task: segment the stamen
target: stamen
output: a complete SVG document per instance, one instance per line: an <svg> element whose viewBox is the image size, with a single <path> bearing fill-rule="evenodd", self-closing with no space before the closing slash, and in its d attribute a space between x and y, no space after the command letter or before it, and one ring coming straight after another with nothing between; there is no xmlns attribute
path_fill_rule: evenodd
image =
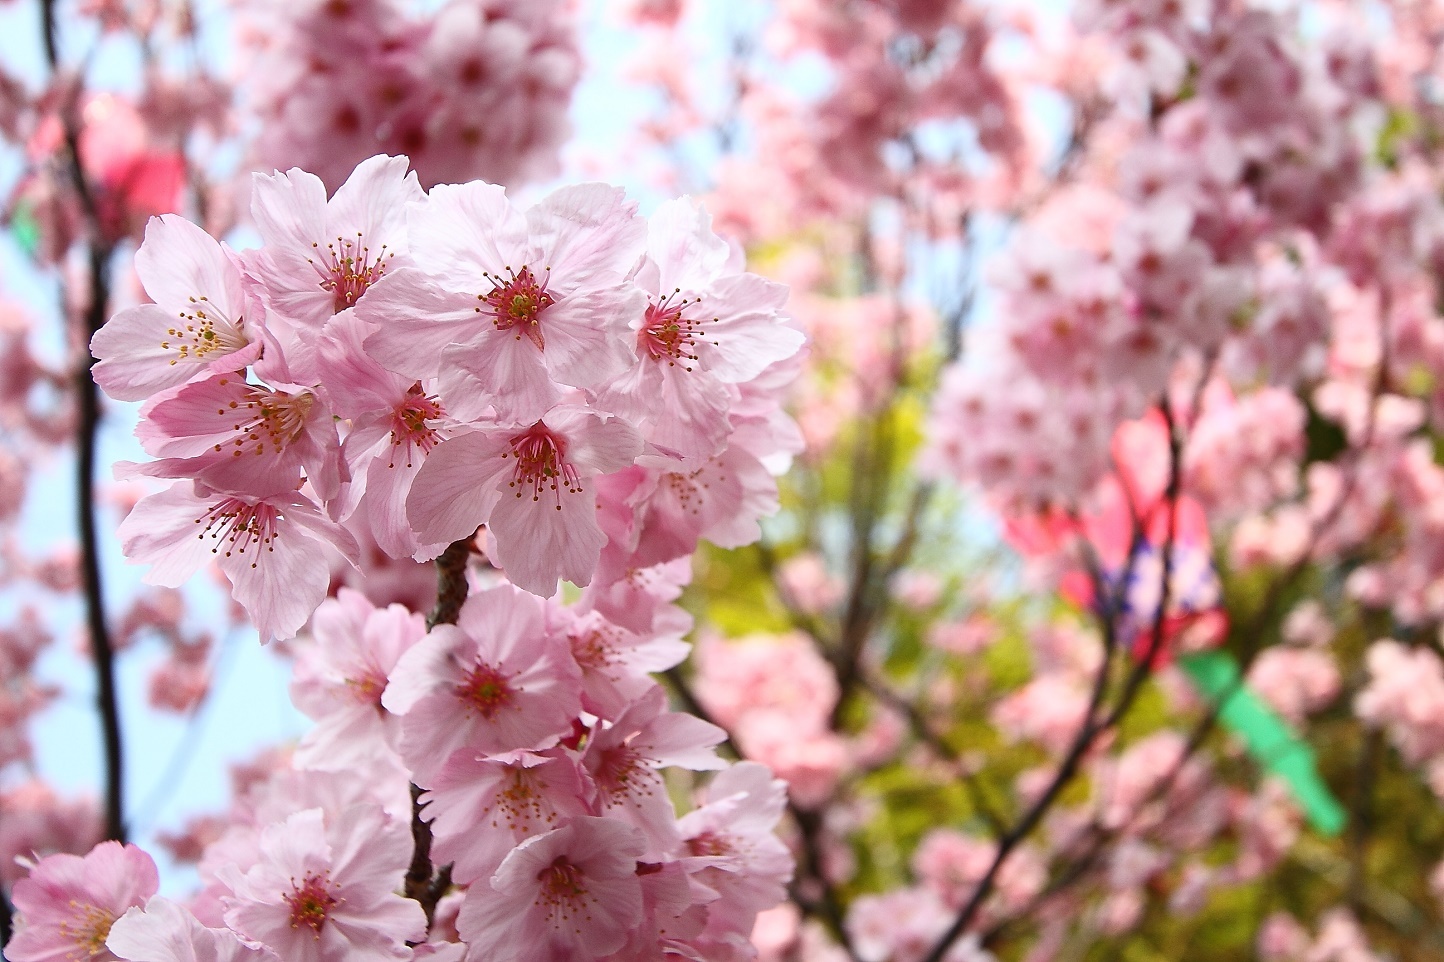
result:
<svg viewBox="0 0 1444 962"><path fill-rule="evenodd" d="M209 354L218 353L222 355L239 350L249 342L242 332L244 320L241 316L231 320L222 314L203 296L188 298L192 308L178 312L181 323L169 328L160 344L162 350L177 353L169 362L172 366L182 361L204 361Z"/></svg>
<svg viewBox="0 0 1444 962"><path fill-rule="evenodd" d="M637 800L653 795L658 785L658 776L637 751L625 744L604 751L595 775L597 787L610 801L617 802L628 799Z"/></svg>
<svg viewBox="0 0 1444 962"><path fill-rule="evenodd" d="M218 555L224 547L224 557L244 554L249 546L263 546L267 552L274 551L274 543L279 534L277 522L281 517L275 508L265 503L252 505L233 497L224 499L207 510L195 523L206 525L197 538L204 539L209 537L216 543L211 552ZM251 568L257 567L257 562L253 559Z"/></svg>
<svg viewBox="0 0 1444 962"><path fill-rule="evenodd" d="M692 371L690 364L700 360L695 351L697 340L703 337L701 326L705 321L685 316L683 312L690 306L694 308L701 302L700 298L674 300L680 293L679 287L658 302L649 304L638 338L639 353L644 352L655 361L665 360L669 366L675 366L680 362L686 371Z"/></svg>
<svg viewBox="0 0 1444 962"><path fill-rule="evenodd" d="M516 489L516 497L522 498L524 488L531 487L533 502L540 501L543 490L549 490L555 494L557 511L561 510L561 494L563 490L569 493L581 492L580 477L575 467L565 461L566 441L547 428L540 420L529 429L508 439L517 464L508 486Z"/></svg>
<svg viewBox="0 0 1444 962"><path fill-rule="evenodd" d="M231 427L238 435L232 442L232 455L238 458L247 451L259 456L265 454L268 445L275 454L280 453L301 434L316 397L308 391L296 394L270 390L252 385L243 385L237 398L228 402L227 408L218 409L217 414L224 415L231 411L237 419ZM225 448L217 443L214 450L219 453Z"/></svg>
<svg viewBox="0 0 1444 962"><path fill-rule="evenodd" d="M290 928L297 929L304 925L312 930L315 939L319 941L321 930L329 917L329 912L342 901L331 894L331 881L326 873L307 875L299 885L291 878L292 892L282 896L290 908Z"/></svg>
<svg viewBox="0 0 1444 962"><path fill-rule="evenodd" d="M540 871L536 877L540 883L537 905L547 910L551 924L558 927L570 925L574 931L580 933L582 929L582 923L590 918L590 911L587 904L596 900L587 891L584 874L563 855L556 858L553 863Z"/></svg>
<svg viewBox="0 0 1444 962"><path fill-rule="evenodd" d="M435 396L426 395L419 382L410 387L404 401L394 410L391 431L392 453L388 467L395 467L397 447L405 446L406 452L405 464L409 468L413 466L413 447L419 447L423 454L427 454L439 441L436 429L428 426L427 422L436 420L444 416L444 410Z"/></svg>
<svg viewBox="0 0 1444 962"><path fill-rule="evenodd" d="M497 331L516 331L515 336L519 341L524 334L542 351L545 347L543 333L538 320L543 311L555 303L555 298L547 291L550 267L543 268L543 278L538 279L529 267L523 266L518 273L508 266L505 277L483 272L484 276L493 283L493 289L489 293L476 295L486 306L475 307L476 313L490 313Z"/></svg>
<svg viewBox="0 0 1444 962"><path fill-rule="evenodd" d="M570 632L569 639L573 658L584 673L592 672L614 681L622 674L612 667L621 661L621 656L617 649L616 629L589 627Z"/></svg>
<svg viewBox="0 0 1444 962"><path fill-rule="evenodd" d="M516 693L509 683L509 678L497 669L479 662L456 689L457 696L471 709L475 709L487 720L492 719L497 712L511 705Z"/></svg>
<svg viewBox="0 0 1444 962"><path fill-rule="evenodd" d="M511 831L530 835L547 829L558 819L556 809L546 803L546 796L542 787L535 784L535 777L529 769L519 766L507 766L509 773L509 785L497 793L496 804L491 823L493 828L505 828Z"/></svg>
<svg viewBox="0 0 1444 962"><path fill-rule="evenodd" d="M59 934L61 938L74 944L75 948L67 951L65 957L73 962L81 962L107 952L105 943L116 916L106 909L72 899L68 905L72 914L72 921L60 921Z"/></svg>
<svg viewBox="0 0 1444 962"><path fill-rule="evenodd" d="M686 840L686 846L690 854L694 856L724 856L733 854L734 848L728 839L708 829L698 835Z"/></svg>
<svg viewBox="0 0 1444 962"><path fill-rule="evenodd" d="M371 250L363 242L362 234L358 232L354 241L338 237L335 242L327 243L324 253L314 241L313 246L321 261L307 258L320 275L320 287L332 293L334 298L334 312L338 313L354 305L366 291L382 277L394 252L387 249L384 243L373 259Z"/></svg>

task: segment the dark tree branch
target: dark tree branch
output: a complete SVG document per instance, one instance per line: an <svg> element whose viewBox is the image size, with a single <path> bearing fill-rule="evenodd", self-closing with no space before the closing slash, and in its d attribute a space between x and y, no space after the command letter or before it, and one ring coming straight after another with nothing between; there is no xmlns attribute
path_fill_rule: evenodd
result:
<svg viewBox="0 0 1444 962"><path fill-rule="evenodd" d="M435 605L427 619L428 630L440 624L454 625L468 596L469 586L466 575L467 564L472 551L473 537L453 542L435 561L438 574L438 593Z"/></svg>
<svg viewBox="0 0 1444 962"><path fill-rule="evenodd" d="M115 678L114 651L106 621L103 580L100 563L100 540L96 515L95 471L100 413L99 393L91 373L95 360L88 352L89 339L105 324L109 310L109 264L112 246L105 236L81 159L79 126L76 115L78 89L63 92L59 106L69 178L84 215L87 237L88 290L79 349L84 359L75 365L74 382L78 406L76 475L76 509L81 548L82 577L90 650L96 673L98 711L101 722L106 773L105 796L105 837L125 842L124 787L124 756ZM62 84L55 0L40 0L44 48L53 83Z"/></svg>
<svg viewBox="0 0 1444 962"><path fill-rule="evenodd" d="M1176 504L1181 483L1182 444L1166 396L1161 406L1168 430L1169 472L1165 496L1168 513L1167 534L1163 545L1158 607L1154 615L1148 649L1135 665L1124 684L1123 691L1111 709L1099 717L1110 673L1111 659L1105 656L1101 661L1084 720L1050 783L1010 831L1002 837L990 866L948 928L924 958L923 962L940 962L977 916L994 887L999 873L1010 854L1030 835L1076 775L1084 758L1101 734L1113 727L1131 708L1163 644L1167 610L1170 602L1171 561L1176 533ZM1102 619L1111 623L1120 608L1110 604ZM1116 626L1108 625L1105 630L1109 639L1116 639Z"/></svg>
<svg viewBox="0 0 1444 962"><path fill-rule="evenodd" d="M787 804L789 813L798 830L805 878L793 880L790 886L790 898L806 916L819 918L854 962L858 958L844 924L844 914L841 901L825 872L820 841L822 822L817 813L799 807L789 797ZM737 760L745 759L730 731L708 712L680 671L673 667L662 673L688 712L722 730L725 736L723 745ZM810 881L818 889L816 899L805 891Z"/></svg>
<svg viewBox="0 0 1444 962"><path fill-rule="evenodd" d="M419 903L424 910L429 930L434 921L436 906L451 886L451 869L449 865L436 871L431 860L432 831L429 821L422 817L421 787L413 783L410 787L412 802L412 816L413 856L404 881L405 894ZM467 566L475 536L454 542L435 560L438 576L438 592L436 604L427 618L428 631L438 625L454 625L468 594Z"/></svg>
<svg viewBox="0 0 1444 962"><path fill-rule="evenodd" d="M13 934L14 925L13 921L14 909L7 893L0 886L0 949L8 944Z"/></svg>
<svg viewBox="0 0 1444 962"><path fill-rule="evenodd" d="M935 732L920 708L914 701L890 688L883 680L864 670L861 675L862 685L877 699L905 716L913 735L940 758L953 765L977 814L988 824L995 839L1002 837L1006 830L1003 818L987 797L978 781L959 754L939 733Z"/></svg>

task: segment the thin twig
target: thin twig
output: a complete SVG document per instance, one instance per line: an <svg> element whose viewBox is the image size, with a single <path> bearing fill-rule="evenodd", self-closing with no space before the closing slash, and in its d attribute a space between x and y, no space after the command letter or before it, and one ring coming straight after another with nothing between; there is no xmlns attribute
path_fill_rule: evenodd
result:
<svg viewBox="0 0 1444 962"><path fill-rule="evenodd" d="M787 802L788 811L798 828L802 852L802 865L808 879L794 879L790 887L790 897L803 913L821 920L854 962L858 959L845 926L841 901L826 874L819 837L822 827L821 821L816 813L800 808L789 798ZM680 671L673 667L662 673L689 713L719 728L724 734L723 746L738 760L745 759L732 733L707 710ZM809 880L815 882L820 896L815 900L802 890Z"/></svg>
<svg viewBox="0 0 1444 962"><path fill-rule="evenodd" d="M1170 600L1171 560L1176 530L1176 504L1181 480L1182 446L1166 397L1161 405L1169 434L1169 476L1165 494L1169 515L1163 554L1158 607L1154 617L1149 648L1130 674L1119 698L1110 711L1098 718L1109 674L1110 660L1105 657L1101 662L1083 721L1069 749L1050 783L1013 828L1000 839L992 863L948 928L924 958L923 962L939 962L972 922L993 889L998 875L1011 852L1031 834L1077 773L1083 759L1101 734L1115 725L1131 707L1163 643L1166 613ZM1105 619L1111 621L1118 608L1112 608Z"/></svg>
<svg viewBox="0 0 1444 962"><path fill-rule="evenodd" d="M915 702L890 688L885 681L865 670L860 674L862 684L874 697L904 715L915 737L942 759L953 765L976 812L989 826L995 839L1000 838L1006 830L1003 817L991 803L976 778L959 754L939 733L935 732Z"/></svg>

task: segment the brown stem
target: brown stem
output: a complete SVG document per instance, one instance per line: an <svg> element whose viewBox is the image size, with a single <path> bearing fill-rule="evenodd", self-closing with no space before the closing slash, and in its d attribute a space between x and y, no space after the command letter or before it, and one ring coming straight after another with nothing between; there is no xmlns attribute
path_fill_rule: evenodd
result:
<svg viewBox="0 0 1444 962"><path fill-rule="evenodd" d="M414 783L410 786L412 805L413 856L405 877L404 888L406 896L417 901L423 908L429 930L434 921L436 906L451 886L451 870L449 864L436 871L431 860L432 831L429 821L422 817L421 787ZM454 625L468 596L467 565L474 537L455 541L435 560L438 576L438 592L436 604L427 619L428 630L442 624Z"/></svg>
<svg viewBox="0 0 1444 962"><path fill-rule="evenodd" d="M471 553L474 537L453 542L435 561L438 574L438 593L435 605L427 620L428 631L439 624L456 624L459 613L467 598L469 589L466 573L467 563Z"/></svg>

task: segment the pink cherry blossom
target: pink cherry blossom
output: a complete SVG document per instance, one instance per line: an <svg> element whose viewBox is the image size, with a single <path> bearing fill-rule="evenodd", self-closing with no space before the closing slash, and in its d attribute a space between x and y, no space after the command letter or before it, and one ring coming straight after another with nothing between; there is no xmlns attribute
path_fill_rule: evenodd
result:
<svg viewBox="0 0 1444 962"><path fill-rule="evenodd" d="M666 695L656 684L609 725L597 724L590 733L582 760L594 786L598 813L630 822L646 835L653 852L667 851L675 842L671 803L658 768L674 766L697 770L720 769L724 764L713 749L727 736L720 728L695 717L666 710Z"/></svg>
<svg viewBox="0 0 1444 962"><path fill-rule="evenodd" d="M513 209L500 187L477 183L434 188L425 204L410 209L407 234L416 268L393 270L377 284L358 312L374 329L365 348L389 369L413 378L441 377L441 398L449 410L466 418L482 414L490 406L507 423L523 424L541 417L562 398L562 385L593 390L630 368L635 356L628 339L630 323L645 311L645 294L623 279L640 255L644 225L619 190L601 185L580 185L555 192L524 213Z"/></svg>
<svg viewBox="0 0 1444 962"><path fill-rule="evenodd" d="M264 309L244 288L241 271L233 254L192 223L172 214L152 219L147 226L145 240L136 256L136 271L154 303L125 309L113 317L91 340L91 351L100 360L93 370L97 382L113 399L141 401L162 389L183 384L199 374L240 371L259 356L262 343L256 332L263 326Z"/></svg>
<svg viewBox="0 0 1444 962"><path fill-rule="evenodd" d="M280 382L267 384L248 383L244 376L231 373L197 379L151 398L142 408L137 434L149 454L168 460L145 466L146 473L197 479L210 486L231 491L283 487L302 467L321 499L335 498L341 485L340 446L331 409L315 391L302 385Z"/></svg>
<svg viewBox="0 0 1444 962"><path fill-rule="evenodd" d="M466 885L489 877L518 842L562 826L572 818L594 814L585 799L583 775L575 759L559 749L544 755L520 752L488 759L455 752L429 785L429 790L422 798L434 835L433 851L435 859L453 864L453 878Z"/></svg>
<svg viewBox="0 0 1444 962"><path fill-rule="evenodd" d="M147 902L144 909L133 907L112 925L106 946L120 958L134 962L268 962L277 958L273 953L247 945L229 930L206 928L185 908L165 898L155 897Z"/></svg>
<svg viewBox="0 0 1444 962"><path fill-rule="evenodd" d="M235 895L226 899L226 923L247 939L268 947L281 958L301 962L341 962L345 960L408 960L412 954L405 942L424 940L427 927L420 904L395 894L412 853L409 827L386 817L378 808L360 804L327 815L321 809L305 809L262 831L259 842L261 861L243 875L232 871L226 878Z"/></svg>
<svg viewBox="0 0 1444 962"><path fill-rule="evenodd" d="M753 762L739 762L718 773L708 785L700 806L677 821L689 870L702 882L718 892L724 906L745 931L750 928L749 916L773 907L783 900L794 867L786 847L774 833L786 807L786 786L764 766Z"/></svg>
<svg viewBox="0 0 1444 962"><path fill-rule="evenodd" d="M293 703L317 722L297 746L296 762L310 768L341 770L360 766L382 746L396 747L400 724L382 708L381 699L391 673L402 654L425 636L424 620L397 603L379 609L358 592L344 588L318 608L311 622L314 642L299 648L291 689Z"/></svg>
<svg viewBox="0 0 1444 962"><path fill-rule="evenodd" d="M115 958L105 945L113 924L132 907L143 905L157 890L160 881L152 858L137 847L113 841L102 842L84 856L58 854L45 857L32 867L29 876L15 883L11 897L19 915L16 933L5 948L5 956L13 962L53 962L85 958L104 962Z"/></svg>
<svg viewBox="0 0 1444 962"><path fill-rule="evenodd" d="M462 609L457 626L439 625L398 660L381 702L388 710L402 716L401 752L419 784L427 787L454 752L464 750L491 755L552 747L568 732L580 709L580 680L565 642L547 624L545 602L508 584L472 595Z"/></svg>
<svg viewBox="0 0 1444 962"><path fill-rule="evenodd" d="M344 496L333 509L333 515L369 533L391 558L432 557L444 549L444 545L420 544L406 517L405 502L416 476L432 449L451 433L453 423L438 400L434 379L423 383L387 371L362 351L362 342L371 329L348 308L325 325L317 345L318 356L326 371L324 390L338 416L351 420L342 451L351 478Z"/></svg>
<svg viewBox="0 0 1444 962"><path fill-rule="evenodd" d="M612 622L596 611L577 614L568 608L561 611L573 658L581 672L583 708L601 718L614 720L631 705L637 702L653 685L649 674L673 667L685 659L690 646L681 639L691 626L691 618L677 608L659 613L658 625L652 630L638 634Z"/></svg>
<svg viewBox="0 0 1444 962"><path fill-rule="evenodd" d="M635 505L636 546L629 564L638 567L648 567L693 553L703 538L721 547L733 547L755 542L760 535L759 519L775 514L778 509L777 481L753 453L734 443L718 454L690 464L671 462L648 473L630 497Z"/></svg>
<svg viewBox="0 0 1444 962"><path fill-rule="evenodd" d="M272 310L302 331L315 334L333 314L354 306L388 270L408 264L405 219L407 206L425 198L414 173L408 173L407 157L374 156L362 161L328 201L325 187L317 176L294 168L285 173L255 174L252 209L264 242L263 255L266 267L262 280Z"/></svg>
<svg viewBox="0 0 1444 962"><path fill-rule="evenodd" d="M542 419L525 428L489 427L450 438L431 452L417 475L407 499L407 514L422 542L448 542L471 536L479 524L486 523L496 540L496 559L514 584L545 597L554 594L559 577L580 585L588 584L606 539L597 524L591 478L628 467L642 451L635 429L621 419L602 417L583 407L566 405L547 411Z"/></svg>
<svg viewBox="0 0 1444 962"><path fill-rule="evenodd" d="M723 385L751 380L771 364L794 355L805 340L801 332L786 324L780 312L786 298L786 287L732 269L729 245L711 231L711 217L690 198L664 203L648 220L647 258L635 280L648 292L649 304L636 332L638 361L629 373L600 390L598 403L640 424L645 438L676 457L691 460L719 454L729 427L727 414L732 398Z"/></svg>
<svg viewBox="0 0 1444 962"><path fill-rule="evenodd" d="M464 941L486 947L489 957L499 962L575 962L600 958L620 949L643 919L642 889L636 871L644 846L638 831L625 823L605 818L581 817L560 829L526 840L509 854L489 883L476 883L468 890L457 924Z"/></svg>
<svg viewBox="0 0 1444 962"><path fill-rule="evenodd" d="M301 492L268 493L262 496L216 493L190 481L180 481L163 491L142 499L120 525L119 533L126 556L132 563L152 565L145 577L148 583L177 588L211 558L231 580L233 595L254 620L264 639L293 637L324 598L329 582L327 561L333 551L354 562L358 546L348 533L324 518L315 504Z"/></svg>

